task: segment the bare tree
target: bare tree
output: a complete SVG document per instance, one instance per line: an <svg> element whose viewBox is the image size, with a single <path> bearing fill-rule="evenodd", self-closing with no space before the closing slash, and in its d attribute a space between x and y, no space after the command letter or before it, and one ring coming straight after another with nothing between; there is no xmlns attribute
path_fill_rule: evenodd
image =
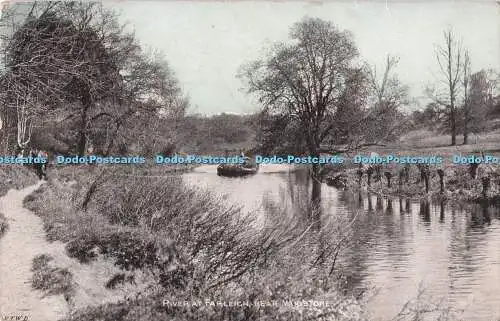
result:
<svg viewBox="0 0 500 321"><path fill-rule="evenodd" d="M10 37L5 52L5 63L6 71L2 78L5 87L24 89L24 93L36 96L41 102L40 107L47 107L57 105L63 105L69 99L80 101L82 108L80 112L81 119L78 149L81 155L85 147L86 129L89 111L98 99L106 95L111 96L115 93L116 81L119 77L116 66L95 27L88 23L85 29L77 29L82 26L62 13L69 7L65 4L57 3L46 7L39 16L32 16L37 3L33 3L33 7L25 21ZM95 5L94 3L80 4L90 11Z"/></svg>
<svg viewBox="0 0 500 321"><path fill-rule="evenodd" d="M63 120L77 130L75 149L81 155L85 154L92 135L99 137L98 128L106 130L106 147L101 149L107 154L114 148L118 133L135 124L129 120L138 116L163 118L167 115L183 113L187 104L187 99L183 97L175 77L164 60L157 56L145 54L137 43L133 34L124 32L124 26L120 25L115 13L103 8L102 4L95 2L50 2L48 3L34 3L27 18L19 25L8 25L14 29L5 40L4 63L5 69L0 80L3 88L11 88L12 93L4 96L4 102L13 101L15 91L23 97L28 92L39 100L36 110L40 114L54 113L59 116L66 115Z"/></svg>
<svg viewBox="0 0 500 321"><path fill-rule="evenodd" d="M463 73L463 81L462 79L464 92L463 120L464 124L463 125L463 145L468 144L469 130L469 124L471 116L471 104L470 99L469 86L471 74L471 65L470 58L468 50L465 50L464 54Z"/></svg>
<svg viewBox="0 0 500 321"><path fill-rule="evenodd" d="M306 18L292 27L290 35L294 43L276 43L268 57L264 60L255 61L244 68L240 76L247 80L248 92L256 94L264 107L264 111L272 115L283 115L291 121L297 123L304 138L308 152L313 157L319 157L321 152L326 152L324 144L335 127L333 120L341 109L339 105L339 98L352 87L356 87L364 78L361 69L354 65L354 60L359 55L350 33L338 30L332 23L315 18ZM320 169L319 164L312 164L313 188L313 198L319 201L320 189Z"/></svg>
<svg viewBox="0 0 500 321"><path fill-rule="evenodd" d="M489 115L492 117L497 117L495 106L497 100L499 87L498 76L493 70L481 70L470 75L467 97L468 106L467 121L467 133L476 133L487 130L487 124L485 121Z"/></svg>
<svg viewBox="0 0 500 321"><path fill-rule="evenodd" d="M322 153L337 154L380 143L386 135L375 135L367 129L367 123L376 122L375 109L367 107L368 98L371 94L370 81L363 65L357 62L358 52L350 32L338 30L332 23L316 18L306 18L293 26L290 34L292 43L276 43L267 57L249 64L244 67L240 75L247 83L248 92L256 95L264 106L264 112L294 125L296 134L304 138L306 150L311 157L318 157ZM321 168L319 164L312 164L313 189L312 198L319 200L321 175ZM383 87L377 87L381 100L389 97L384 91L390 87L389 71L394 67L391 61ZM378 126L368 126L373 129Z"/></svg>
<svg viewBox="0 0 500 321"><path fill-rule="evenodd" d="M444 31L444 45L437 46L436 51L436 59L439 66L441 78L440 80L441 88L428 88L427 92L433 101L443 108L446 112L448 124L451 134L451 145L456 145L457 125L457 106L459 98L461 78L462 75L464 54L461 41L456 39L456 37L451 30Z"/></svg>
<svg viewBox="0 0 500 321"><path fill-rule="evenodd" d="M371 90L372 102L373 109L369 117L372 121L368 123L376 127L369 130L370 134L374 134L378 137L384 137L388 139L392 136L396 136L397 132L403 128L408 119L400 112L404 107L409 104L409 86L403 85L395 73L395 69L399 62L399 58L391 55L387 55L386 60L381 79L378 77L376 66L366 66L365 70L368 76Z"/></svg>
<svg viewBox="0 0 500 321"><path fill-rule="evenodd" d="M17 99L16 107L17 117L17 144L22 152L28 145L31 139L32 127L32 115L30 115L28 105L22 102L19 102L19 99Z"/></svg>

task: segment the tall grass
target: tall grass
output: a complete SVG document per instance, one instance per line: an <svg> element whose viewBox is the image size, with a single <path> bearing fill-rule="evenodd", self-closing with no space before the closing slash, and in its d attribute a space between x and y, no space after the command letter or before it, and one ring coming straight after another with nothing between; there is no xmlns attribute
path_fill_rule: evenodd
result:
<svg viewBox="0 0 500 321"><path fill-rule="evenodd" d="M57 295L61 294L65 296L66 301L70 301L73 295L74 289L72 275L67 269L63 269L49 265L53 258L45 253L34 257L32 264L32 270L33 274L32 279L32 288L43 291L48 295Z"/></svg>
<svg viewBox="0 0 500 321"><path fill-rule="evenodd" d="M240 208L228 204L219 197L207 191L186 186L179 177L154 178L131 176L131 169L106 167L106 171L97 167L91 172L82 168L60 168L46 185L26 199L26 204L42 218L49 237L66 242L67 253L83 263L108 258L128 273L150 271L149 288L131 294L122 301L75 311L66 321L114 320L121 321L184 320L298 320L369 320L362 299L343 293L341 274L337 272L337 256L350 241L350 235L356 227L356 217L336 217L329 220L306 200L294 211L269 202L264 204L268 213L266 222L257 225L251 213L243 213ZM232 302L247 302L241 306L226 306ZM303 304L312 300L321 306Z"/></svg>
<svg viewBox="0 0 500 321"><path fill-rule="evenodd" d="M60 168L47 185L26 199L26 206L34 210L42 218L49 237L66 242L67 253L84 263L106 257L126 271L150 270L152 277L149 289L133 295L126 301L76 312L68 320L285 320L301 320L315 317L326 320L361 320L363 313L356 299L343 296L338 292L338 281L332 273L339 242L346 242L339 225L325 222L319 232L317 223L306 216L289 217L286 209L275 208L268 223L257 230L252 213L244 213L237 207L227 204L219 197L207 191L185 186L179 177L159 178L135 177L125 168L101 170L97 168L91 173L73 168ZM215 305L189 306L164 305L165 301L210 302L284 301L317 300L330 303L327 307L312 307L260 306L228 307Z"/></svg>
<svg viewBox="0 0 500 321"><path fill-rule="evenodd" d="M0 196L5 195L9 189L13 188L18 189L23 188L36 183L38 179L35 174L35 171L31 167L15 164L17 165L0 165Z"/></svg>

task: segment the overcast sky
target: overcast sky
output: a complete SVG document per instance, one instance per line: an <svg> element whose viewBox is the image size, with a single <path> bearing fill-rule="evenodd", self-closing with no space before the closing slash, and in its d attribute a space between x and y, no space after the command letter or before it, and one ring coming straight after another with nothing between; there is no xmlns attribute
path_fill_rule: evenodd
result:
<svg viewBox="0 0 500 321"><path fill-rule="evenodd" d="M255 111L257 107L241 90L242 84L235 76L242 63L261 57L262 49L269 43L287 39L290 26L305 16L317 17L334 22L340 29L349 29L354 35L363 60L381 67L387 53L401 57L398 73L401 79L410 86L412 95L416 97L423 96L423 88L427 82L435 82L436 61L433 50L436 43L442 42L442 31L450 26L462 37L465 45L470 50L473 71L483 68L500 68L500 6L493 1L378 1L326 1L322 3L293 2L235 1L220 2L210 1L124 1L107 3L122 12L122 20L130 23L143 45L153 47L163 51L181 83L184 90L190 97L194 112L209 114L224 112L246 113Z"/></svg>

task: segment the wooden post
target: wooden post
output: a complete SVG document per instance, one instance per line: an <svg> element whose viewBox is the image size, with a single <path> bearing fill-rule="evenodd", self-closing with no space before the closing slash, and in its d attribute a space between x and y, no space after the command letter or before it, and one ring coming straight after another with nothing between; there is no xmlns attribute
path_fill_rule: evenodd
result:
<svg viewBox="0 0 500 321"><path fill-rule="evenodd" d="M405 183L408 184L409 180L409 176L410 166L409 164L405 164L403 169L404 171L404 175Z"/></svg>
<svg viewBox="0 0 500 321"><path fill-rule="evenodd" d="M369 166L367 170L367 185L370 186L371 186L371 178L374 170L372 166Z"/></svg>
<svg viewBox="0 0 500 321"><path fill-rule="evenodd" d="M438 169L437 172L439 176L440 182L440 192L443 193L444 193L444 170L442 169Z"/></svg>
<svg viewBox="0 0 500 321"><path fill-rule="evenodd" d="M473 164L469 164L469 173L472 179L476 179L477 177L477 170L479 166L479 164L477 163L471 163Z"/></svg>
<svg viewBox="0 0 500 321"><path fill-rule="evenodd" d="M491 180L490 177L486 177L488 176L482 178L482 195L484 199L487 199L488 191L490 187Z"/></svg>
<svg viewBox="0 0 500 321"><path fill-rule="evenodd" d="M386 177L387 181L387 187L390 188L391 188L391 180L392 176L393 176L391 172L386 171L385 173L384 171L384 176Z"/></svg>
<svg viewBox="0 0 500 321"><path fill-rule="evenodd" d="M428 193L430 188L429 179L429 165L426 164L421 166L421 176L424 180L425 185L425 189L426 193Z"/></svg>
<svg viewBox="0 0 500 321"><path fill-rule="evenodd" d="M361 167L360 165L360 167L357 171L358 181L358 185L361 186L363 174L363 169Z"/></svg>
<svg viewBox="0 0 500 321"><path fill-rule="evenodd" d="M382 168L381 165L375 165L375 171L377 179L377 180L381 180L381 172Z"/></svg>

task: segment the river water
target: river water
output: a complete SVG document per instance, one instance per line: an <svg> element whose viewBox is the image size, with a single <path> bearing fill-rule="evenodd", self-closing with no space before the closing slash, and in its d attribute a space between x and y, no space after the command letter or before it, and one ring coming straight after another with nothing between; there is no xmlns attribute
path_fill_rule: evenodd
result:
<svg viewBox="0 0 500 321"><path fill-rule="evenodd" d="M358 194L338 190L325 185L321 192L323 215L328 216L357 217L359 224L353 235L358 241L342 254L341 265L346 274L351 291L370 289L371 297L368 306L374 320L390 320L400 311L405 302L414 299L422 289L423 296L434 303L443 299L443 306L451 306L457 310L462 310L461 319L473 321L500 321L500 212L498 208L475 205L460 206L450 203L426 204L399 198L387 199L364 193ZM203 166L190 173L184 174L183 179L190 185L208 189L225 198L227 202L241 206L244 211L252 212L259 220L265 220L265 216L270 214L265 205L271 202L292 210L308 200L311 188L306 173L289 171L289 168L277 165L262 166L257 175L241 178L217 177L215 166Z"/></svg>

